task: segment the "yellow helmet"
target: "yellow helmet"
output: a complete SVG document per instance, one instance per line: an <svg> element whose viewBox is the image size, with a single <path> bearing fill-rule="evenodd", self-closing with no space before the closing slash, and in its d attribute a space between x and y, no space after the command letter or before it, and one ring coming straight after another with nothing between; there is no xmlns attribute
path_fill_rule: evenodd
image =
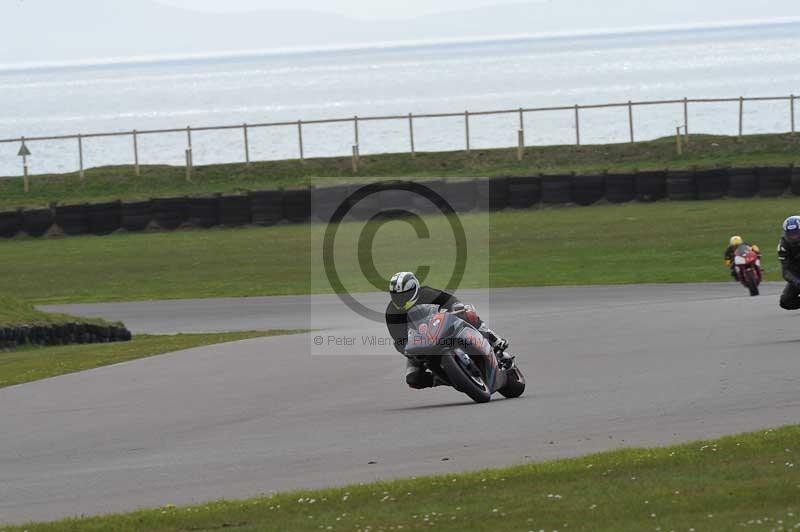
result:
<svg viewBox="0 0 800 532"><path fill-rule="evenodd" d="M730 246L735 247L737 247L743 244L743 238L740 236L732 236L730 239Z"/></svg>

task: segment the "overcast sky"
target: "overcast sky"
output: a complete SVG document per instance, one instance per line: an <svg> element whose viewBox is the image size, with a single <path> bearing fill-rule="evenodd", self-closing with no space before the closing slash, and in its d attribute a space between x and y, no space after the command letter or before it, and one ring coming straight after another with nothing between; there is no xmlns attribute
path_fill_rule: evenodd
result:
<svg viewBox="0 0 800 532"><path fill-rule="evenodd" d="M203 10L217 12L268 10L284 10L288 7L294 9L330 12L354 18L390 19L395 18L410 18L416 16L425 16L441 12L471 9L507 3L514 0L363 0L294 0L289 4L283 0L156 0L161 3L186 9ZM533 0L544 2L548 0Z"/></svg>
<svg viewBox="0 0 800 532"><path fill-rule="evenodd" d="M717 24L769 19L800 18L800 0L402 0L160 0L0 0L0 32L3 42L0 52L0 66L116 58L225 53L253 50L359 45L381 42L420 41L626 30L643 27Z"/></svg>

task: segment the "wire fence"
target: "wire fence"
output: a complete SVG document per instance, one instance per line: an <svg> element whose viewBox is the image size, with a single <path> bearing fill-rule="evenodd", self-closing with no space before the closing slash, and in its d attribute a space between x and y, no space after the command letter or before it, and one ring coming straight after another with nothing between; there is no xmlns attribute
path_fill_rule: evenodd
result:
<svg viewBox="0 0 800 532"><path fill-rule="evenodd" d="M415 131L420 121L436 119L455 119L463 121L464 149L468 152L473 149L473 137L471 119L483 116L518 115L517 155L520 160L524 157L526 116L537 113L554 112L570 113L573 124L575 146L582 146L582 118L584 112L601 109L627 109L627 127L630 143L636 142L636 109L649 106L676 106L676 124L688 141L690 129L690 113L695 106L706 104L738 103L738 137L745 134L745 107L748 102L787 102L786 125L793 136L796 131L795 111L797 95L771 97L754 97L681 99L547 107L540 107L456 113L441 113L394 115L305 120L214 126L141 130L11 138L0 139L0 144L18 143L27 190L28 157L32 156L27 144L71 140L76 141L80 177L84 180L86 164L84 140L117 137L130 137L130 153L135 175L140 175L140 158L139 139L144 136L184 133L186 137L185 155L187 179L191 178L193 163L193 136L204 132L241 130L241 160L235 162L251 163L251 132L255 129L289 127L296 130L297 156L301 162L305 160L308 146L303 134L314 125L351 123L353 128L352 152L338 154L352 157L354 171L358 171L362 133L359 126L363 123L393 121L407 122L408 153L414 156L418 149Z"/></svg>

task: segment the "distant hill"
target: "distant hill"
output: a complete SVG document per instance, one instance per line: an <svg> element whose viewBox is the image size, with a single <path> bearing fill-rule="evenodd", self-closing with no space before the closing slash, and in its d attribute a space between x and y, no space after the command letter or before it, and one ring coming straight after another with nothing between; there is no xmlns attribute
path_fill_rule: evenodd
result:
<svg viewBox="0 0 800 532"><path fill-rule="evenodd" d="M620 29L632 27L697 24L782 18L800 18L800 3L796 0L763 0L759 2L736 0L679 0L646 4L640 0L555 0L501 4L495 7L456 11L402 20L359 20L333 14L300 10L268 11L222 14L183 10L147 0L121 1L105 0L5 0L0 5L0 33L3 41L0 56L1 64L121 57L255 50L380 42Z"/></svg>

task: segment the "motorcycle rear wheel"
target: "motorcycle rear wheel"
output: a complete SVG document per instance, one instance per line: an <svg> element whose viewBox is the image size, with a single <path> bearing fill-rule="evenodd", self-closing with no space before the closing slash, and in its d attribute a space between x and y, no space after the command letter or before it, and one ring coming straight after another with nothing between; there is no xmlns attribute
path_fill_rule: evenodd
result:
<svg viewBox="0 0 800 532"><path fill-rule="evenodd" d="M477 403L488 403L491 399L491 393L483 379L471 373L458 359L458 355L443 355L441 361L441 366L455 389L467 395Z"/></svg>

